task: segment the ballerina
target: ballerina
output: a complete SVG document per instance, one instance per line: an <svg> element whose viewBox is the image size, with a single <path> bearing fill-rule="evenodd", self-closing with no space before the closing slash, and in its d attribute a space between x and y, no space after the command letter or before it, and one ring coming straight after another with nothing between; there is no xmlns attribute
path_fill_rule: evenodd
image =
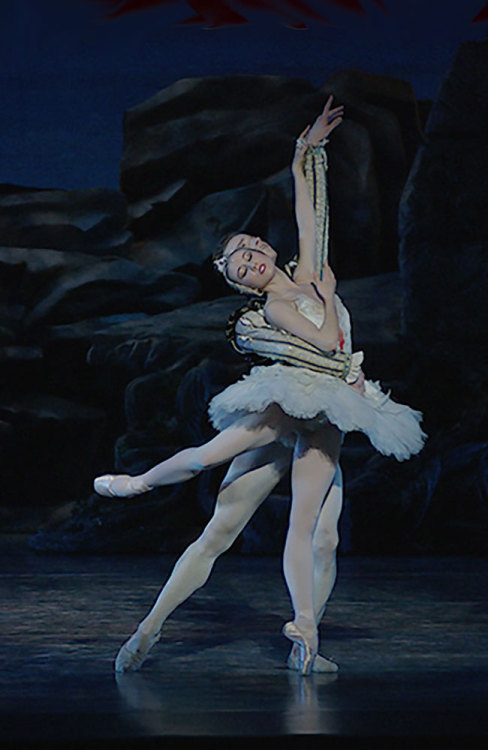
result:
<svg viewBox="0 0 488 750"><path fill-rule="evenodd" d="M174 609L208 579L215 558L231 545L253 513L286 471L291 456L292 505L283 561L284 574L294 609L294 619L284 626L283 632L294 644L288 665L308 675L311 670L336 671L336 665L318 655L318 624L335 579L335 549L337 545L337 525L342 499L342 481L338 462L343 433L358 428L367 434L376 448L402 461L421 449L425 436L419 426L421 414L392 400L377 385L365 380L361 370L352 387L344 377L310 369L303 363L295 367L279 363L252 368L251 373L216 396L209 405L209 415L219 434L202 446L187 448L137 477L106 475L95 480L95 491L110 497L130 497L166 484L186 481L205 469L233 460L219 492L216 511L200 538L184 552L148 615L117 655L116 671L131 671L140 667L151 647L159 640L161 626ZM276 250L260 238L239 232L225 242L216 264L232 287L264 295L263 317L275 331L285 332L330 358L343 349L351 351L349 315L335 292L335 277L324 257L320 258L320 275L317 271L316 213L304 174L305 153L317 146L342 121L342 108L331 109L331 96L319 119L299 137L292 168L295 185L295 205L299 236L299 260L292 278L276 266Z"/></svg>

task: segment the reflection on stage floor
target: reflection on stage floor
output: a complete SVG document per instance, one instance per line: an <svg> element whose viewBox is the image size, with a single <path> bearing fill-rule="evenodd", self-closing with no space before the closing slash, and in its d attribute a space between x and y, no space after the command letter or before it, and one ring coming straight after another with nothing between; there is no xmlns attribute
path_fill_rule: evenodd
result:
<svg viewBox="0 0 488 750"><path fill-rule="evenodd" d="M229 746L239 738L265 737L300 741L297 747L308 747L319 741L322 748L364 747L365 738L390 738L391 747L423 737L440 747L463 747L488 736L488 607L487 598L488 558L340 558L338 581L322 625L322 652L340 663L339 674L316 674L304 678L286 668L288 643L279 632L291 613L278 558L242 558L227 555L220 559L208 584L177 610L164 627L162 638L139 673L114 675L113 660L118 648L145 614L175 560L169 557L96 557L40 556L28 550L24 536L0 539L2 632L0 652L1 740L17 746L77 742L82 746L113 741L116 747L165 738L165 749L188 737Z"/></svg>

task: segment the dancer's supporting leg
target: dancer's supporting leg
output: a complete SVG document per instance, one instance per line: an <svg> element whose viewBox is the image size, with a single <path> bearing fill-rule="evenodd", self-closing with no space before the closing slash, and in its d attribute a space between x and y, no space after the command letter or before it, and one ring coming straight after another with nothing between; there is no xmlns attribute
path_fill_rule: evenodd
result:
<svg viewBox="0 0 488 750"><path fill-rule="evenodd" d="M339 541L338 524L343 502L343 482L341 469L338 463L333 480L319 514L313 535L314 572L313 579L313 595L315 619L318 628L328 601L334 586L336 577L336 552ZM314 661L312 669L319 672L338 672L338 666L330 659L317 655ZM293 644L288 660L289 669L300 670L301 652L299 644Z"/></svg>
<svg viewBox="0 0 488 750"><path fill-rule="evenodd" d="M322 619L328 601L334 587L337 572L336 553L339 542L338 524L343 504L343 480L341 468L338 463L332 484L321 509L313 535L314 568L313 591L315 619L318 627Z"/></svg>
<svg viewBox="0 0 488 750"><path fill-rule="evenodd" d="M294 609L294 621L285 625L284 632L286 636L304 646L306 658L301 671L307 675L312 668L314 656L318 648L318 636L314 598L314 564L313 535L321 508L335 474L340 451L341 433L335 426L329 425L320 432L308 438L300 437L295 447L292 469L292 504L283 562L285 577Z"/></svg>
<svg viewBox="0 0 488 750"><path fill-rule="evenodd" d="M269 426L266 422L266 411L261 414L249 414L241 418L203 445L184 449L140 475L135 476L123 475L106 475L95 479L94 487L99 494L115 497L127 497L145 492L159 486L183 482L193 478L205 469L217 466L230 460L243 452L264 446L276 440L280 428Z"/></svg>
<svg viewBox="0 0 488 750"><path fill-rule="evenodd" d="M214 514L200 537L183 553L149 613L141 623L137 631L121 649L116 660L116 671L133 671L141 666L149 650L158 639L160 630L164 622L174 609L207 581L216 558L230 547L256 510L288 469L290 461L290 450L277 442L265 447L246 452L234 459L219 491Z"/></svg>

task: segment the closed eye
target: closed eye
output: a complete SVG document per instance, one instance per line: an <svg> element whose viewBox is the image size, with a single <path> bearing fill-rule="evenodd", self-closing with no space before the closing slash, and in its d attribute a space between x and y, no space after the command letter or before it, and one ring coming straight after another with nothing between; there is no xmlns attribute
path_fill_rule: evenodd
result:
<svg viewBox="0 0 488 750"><path fill-rule="evenodd" d="M247 268L243 266L240 266L237 271L237 276L239 279L243 279L245 276L247 272Z"/></svg>

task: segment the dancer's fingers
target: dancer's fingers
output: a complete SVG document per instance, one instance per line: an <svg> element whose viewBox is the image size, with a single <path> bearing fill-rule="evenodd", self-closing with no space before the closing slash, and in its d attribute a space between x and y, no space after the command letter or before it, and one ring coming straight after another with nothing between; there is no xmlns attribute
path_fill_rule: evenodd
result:
<svg viewBox="0 0 488 750"><path fill-rule="evenodd" d="M331 94L328 98L324 106L323 110L323 114L324 114L328 113L331 107L333 100L333 95Z"/></svg>

